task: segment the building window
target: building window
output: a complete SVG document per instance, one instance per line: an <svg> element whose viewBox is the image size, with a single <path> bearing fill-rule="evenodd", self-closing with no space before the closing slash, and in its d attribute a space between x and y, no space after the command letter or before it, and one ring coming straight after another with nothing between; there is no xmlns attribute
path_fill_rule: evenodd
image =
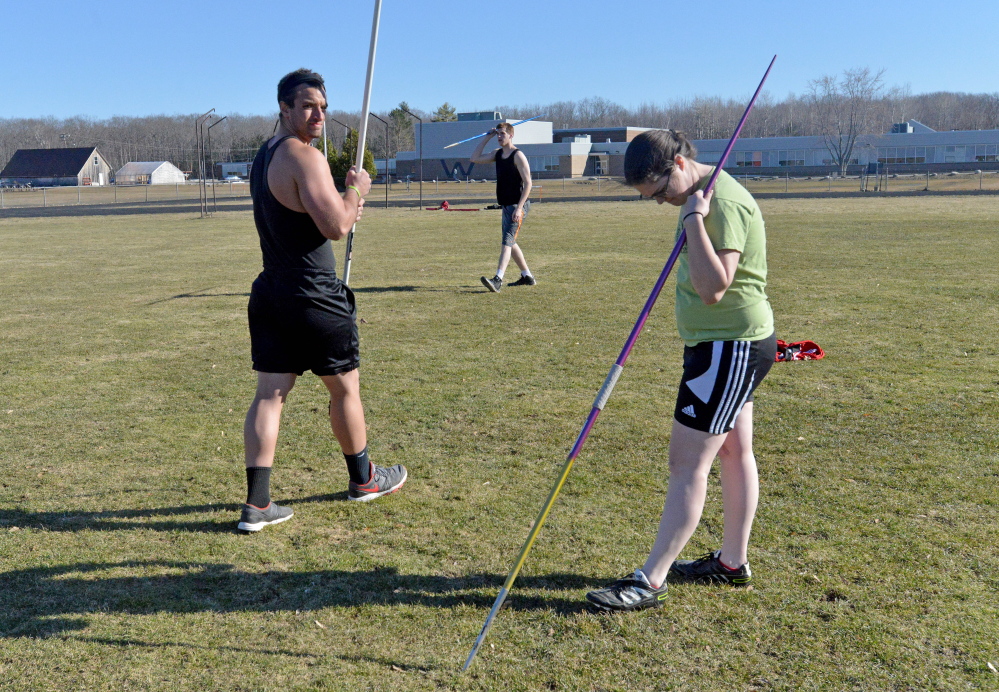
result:
<svg viewBox="0 0 999 692"><path fill-rule="evenodd" d="M878 162L884 164L918 164L925 163L927 159L927 151L926 147L911 147L882 147L878 149Z"/></svg>
<svg viewBox="0 0 999 692"><path fill-rule="evenodd" d="M762 167L762 151L740 151L738 152L734 152L735 158L735 165L738 167Z"/></svg>
<svg viewBox="0 0 999 692"><path fill-rule="evenodd" d="M975 161L980 162L993 162L997 161L997 145L975 145Z"/></svg>
<svg viewBox="0 0 999 692"><path fill-rule="evenodd" d="M530 156L528 158L530 170L533 172L546 171L559 171L559 156Z"/></svg>
<svg viewBox="0 0 999 692"><path fill-rule="evenodd" d="M805 166L805 154L804 150L779 150L777 165L780 166Z"/></svg>

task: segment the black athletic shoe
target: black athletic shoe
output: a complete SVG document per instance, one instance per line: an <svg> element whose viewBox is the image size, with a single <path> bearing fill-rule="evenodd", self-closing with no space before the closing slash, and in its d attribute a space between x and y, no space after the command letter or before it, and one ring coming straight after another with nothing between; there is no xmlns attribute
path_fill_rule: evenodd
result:
<svg viewBox="0 0 999 692"><path fill-rule="evenodd" d="M745 586L752 582L752 573L748 562L737 569L729 569L719 561L720 549L695 560L678 560L673 562L668 575L687 581L727 583L736 586Z"/></svg>
<svg viewBox="0 0 999 692"><path fill-rule="evenodd" d="M638 610L653 607L661 607L666 597L667 587L665 581L659 589L652 587L639 569L633 574L618 580L603 588L589 592L586 597L591 604L600 609L610 611L627 611Z"/></svg>
<svg viewBox="0 0 999 692"><path fill-rule="evenodd" d="M537 283L534 277L530 275L522 275L517 281L508 283L507 286L533 286Z"/></svg>
<svg viewBox="0 0 999 692"><path fill-rule="evenodd" d="M498 277L494 277L493 279L489 279L484 276L481 279L482 284L492 292L499 292L502 287L502 280Z"/></svg>
<svg viewBox="0 0 999 692"><path fill-rule="evenodd" d="M369 482L365 484L349 483L348 500L366 502L394 492L401 488L407 479L408 475L407 469L401 465L395 465L391 467L382 467L372 464L373 470Z"/></svg>
<svg viewBox="0 0 999 692"><path fill-rule="evenodd" d="M293 509L286 507L280 506L272 502L266 508L261 509L245 503L237 527L238 531L251 532L258 532L266 526L283 522L293 517Z"/></svg>

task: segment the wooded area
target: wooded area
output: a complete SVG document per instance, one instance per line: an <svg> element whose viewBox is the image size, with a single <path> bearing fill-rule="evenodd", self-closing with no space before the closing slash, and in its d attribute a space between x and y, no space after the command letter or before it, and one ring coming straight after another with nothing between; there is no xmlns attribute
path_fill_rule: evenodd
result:
<svg viewBox="0 0 999 692"><path fill-rule="evenodd" d="M915 119L936 130L999 129L999 94L975 94L944 92L913 95L903 88L883 88L880 72L858 69L812 81L806 94L778 100L768 93L762 94L741 136L750 137L819 135L839 137L859 134L884 134L895 123ZM18 148L31 148L96 146L115 169L130 161L170 161L183 170L195 171L196 151L195 114L117 117L101 120L82 117L67 118L0 119L0 168L6 163ZM745 107L744 99L697 97L627 108L598 96L577 101L495 106L507 119L522 119L540 114L557 128L630 126L680 129L695 139L727 138ZM231 115L212 131L212 161L248 161L274 130L277 113L269 115ZM368 146L377 158L413 149L416 119L406 114L407 110L427 121L454 119L454 108L447 103L430 112L410 106L404 101L390 112L377 114L389 122L387 142L385 126L372 118L367 135ZM340 148L347 128L358 128L360 113L330 110L327 127L330 140Z"/></svg>

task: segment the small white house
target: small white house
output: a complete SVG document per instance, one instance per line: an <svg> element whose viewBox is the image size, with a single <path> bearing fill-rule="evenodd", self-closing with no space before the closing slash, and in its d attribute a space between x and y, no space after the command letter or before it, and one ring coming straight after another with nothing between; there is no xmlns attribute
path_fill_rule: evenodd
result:
<svg viewBox="0 0 999 692"><path fill-rule="evenodd" d="M182 183L186 180L184 173L172 163L165 161L157 162L129 162L117 171L114 182L119 185L146 185Z"/></svg>

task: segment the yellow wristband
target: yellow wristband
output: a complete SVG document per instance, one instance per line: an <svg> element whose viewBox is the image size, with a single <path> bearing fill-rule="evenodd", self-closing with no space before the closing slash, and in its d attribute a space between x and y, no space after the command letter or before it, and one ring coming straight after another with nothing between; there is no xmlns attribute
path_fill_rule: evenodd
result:
<svg viewBox="0 0 999 692"><path fill-rule="evenodd" d="M360 199L361 196L359 190L356 186L351 185L346 187L348 188L346 189L353 189L357 194Z"/></svg>

